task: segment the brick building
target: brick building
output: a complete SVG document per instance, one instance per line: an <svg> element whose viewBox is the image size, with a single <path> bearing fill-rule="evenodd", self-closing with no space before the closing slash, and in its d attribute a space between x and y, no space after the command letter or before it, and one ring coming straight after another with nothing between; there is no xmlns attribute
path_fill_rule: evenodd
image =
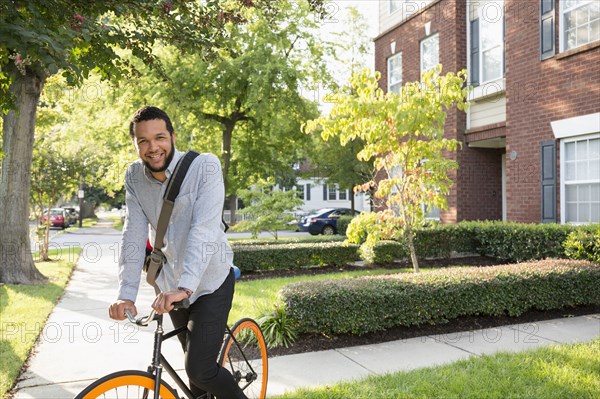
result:
<svg viewBox="0 0 600 399"><path fill-rule="evenodd" d="M443 73L467 69L473 90L470 97L471 107L467 113L451 110L446 118L445 135L463 142L462 149L455 154L459 167L453 179L455 183L448 198L449 210L441 213L440 218L443 222L480 219L537 222L583 223L600 222L600 0L383 0L379 2L380 33L375 39L375 67L381 74L380 86L385 90L399 90L403 83L420 80L420 73L439 63L443 65Z"/></svg>

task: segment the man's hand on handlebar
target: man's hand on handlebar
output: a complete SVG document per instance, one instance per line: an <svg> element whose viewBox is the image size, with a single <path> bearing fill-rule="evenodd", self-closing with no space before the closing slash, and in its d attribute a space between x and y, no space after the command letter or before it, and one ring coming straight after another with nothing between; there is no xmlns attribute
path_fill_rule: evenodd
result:
<svg viewBox="0 0 600 399"><path fill-rule="evenodd" d="M168 291L158 294L153 303L152 308L159 314L167 313L174 309L173 303L181 301L188 298L186 292L178 290L173 291Z"/></svg>
<svg viewBox="0 0 600 399"><path fill-rule="evenodd" d="M134 303L129 300L118 300L110 306L109 309L109 315L111 319L118 320L124 320L127 318L124 310L129 310L134 317L137 315L137 310Z"/></svg>

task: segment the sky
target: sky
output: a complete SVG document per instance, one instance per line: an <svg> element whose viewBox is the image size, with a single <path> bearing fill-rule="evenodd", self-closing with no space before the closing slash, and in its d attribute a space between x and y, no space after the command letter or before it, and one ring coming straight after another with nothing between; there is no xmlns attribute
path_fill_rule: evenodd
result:
<svg viewBox="0 0 600 399"><path fill-rule="evenodd" d="M348 29L344 24L347 14L348 7L355 7L366 20L368 26L367 35L371 42L370 53L367 57L367 67L373 69L374 67L374 45L371 40L379 34L378 27L379 22L378 9L378 0L332 0L325 3L326 14L322 19L320 26L320 33L323 39L328 39L335 40L334 33L343 33ZM332 105L324 101L326 92L320 89L318 93L312 92L306 93L306 97L319 100L321 112L328 114ZM336 79L340 83L345 83L348 77L340 74ZM347 54L345 58L350 59L352 54Z"/></svg>
<svg viewBox="0 0 600 399"><path fill-rule="evenodd" d="M378 0L333 0L325 3L326 14L321 23L321 31L324 35L328 35L332 33L343 33L345 29L343 22L346 17L347 7L355 7L366 19L368 26L368 35L371 40L378 35L378 27L379 23L378 14ZM374 56L372 54L371 62Z"/></svg>

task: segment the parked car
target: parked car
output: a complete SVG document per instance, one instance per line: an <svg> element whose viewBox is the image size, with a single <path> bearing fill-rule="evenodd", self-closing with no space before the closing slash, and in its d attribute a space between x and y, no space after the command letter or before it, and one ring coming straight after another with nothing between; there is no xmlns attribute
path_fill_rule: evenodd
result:
<svg viewBox="0 0 600 399"><path fill-rule="evenodd" d="M51 226L55 227L59 227L63 229L68 228L69 224L67 213L65 209L61 208L54 208L50 210L49 214L50 222ZM41 220L42 225L46 222L48 216L48 212L45 212Z"/></svg>
<svg viewBox="0 0 600 399"><path fill-rule="evenodd" d="M337 234L337 219L341 216L348 216L352 215L352 210L348 208L323 208L310 215L302 218L298 223L298 230L302 232L308 232L312 235L322 234L329 235ZM355 216L361 213L355 210L353 215Z"/></svg>
<svg viewBox="0 0 600 399"><path fill-rule="evenodd" d="M78 223L79 215L76 209L77 208L66 206L61 207L66 211L69 224L69 225L73 225Z"/></svg>

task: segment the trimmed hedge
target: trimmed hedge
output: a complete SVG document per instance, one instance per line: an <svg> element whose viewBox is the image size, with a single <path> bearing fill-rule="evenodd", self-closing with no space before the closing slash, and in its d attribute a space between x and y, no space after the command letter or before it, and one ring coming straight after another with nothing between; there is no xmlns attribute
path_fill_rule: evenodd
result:
<svg viewBox="0 0 600 399"><path fill-rule="evenodd" d="M298 283L284 287L280 293L290 320L297 324L300 333L342 334L346 333L361 334L389 329L393 327L443 323L462 316L477 315L497 316L502 315L518 316L529 310L546 310L590 304L600 304L600 266L591 262L553 259L535 262L479 268L475 267L446 269L416 274L398 274L381 277L367 277L343 280Z"/></svg>
<svg viewBox="0 0 600 399"><path fill-rule="evenodd" d="M337 219L336 226L338 234L343 235L341 236L346 236L346 232L348 227L354 216L341 216Z"/></svg>
<svg viewBox="0 0 600 399"><path fill-rule="evenodd" d="M564 244L565 248L565 252L568 257L572 259L587 260L600 263L600 226L595 230L578 230L570 233L567 238Z"/></svg>
<svg viewBox="0 0 600 399"><path fill-rule="evenodd" d="M260 270L292 269L316 265L343 265L358 260L357 245L348 245L338 242L324 242L320 243L306 243L271 245L249 245L233 246L234 254L234 263L244 272Z"/></svg>
<svg viewBox="0 0 600 399"><path fill-rule="evenodd" d="M259 245L278 245L289 244L310 243L333 242L343 242L346 237L336 235L328 236L321 235L317 236L305 236L281 237L276 240L274 238L260 239L249 239L231 240L229 241L234 251L238 246Z"/></svg>
<svg viewBox="0 0 600 399"><path fill-rule="evenodd" d="M513 223L494 221L485 222L461 222L457 224L439 225L435 227L416 231L415 238L415 244L417 255L421 258L438 258L449 257L454 253L469 253L482 255L513 262L520 262L529 260L549 258L564 258L568 257L565 253L565 243L570 233L576 231L584 232L581 237L585 236L588 242L587 246L581 245L595 252L592 242L600 248L600 229L599 225L579 226L552 224L535 224ZM370 259L364 259L371 263L388 263L395 259L404 259L409 258L408 248L402 243L391 241L383 241L376 244ZM593 261L593 255L586 257ZM579 259L587 259L582 255Z"/></svg>
<svg viewBox="0 0 600 399"><path fill-rule="evenodd" d="M441 225L416 231L415 242L418 258L447 258L456 253L477 254L513 262L520 262L535 259L570 257L576 259L585 259L600 262L600 225L580 226L549 224L530 224L489 221L487 222L463 222L456 224ZM231 241L231 245L235 254L234 261L243 271L289 269L313 265L338 265L359 260L358 246L343 244L344 236L286 237L278 240L266 239ZM390 263L397 259L409 259L409 254L405 244L394 241L380 241L364 260L370 263L379 264ZM568 239L569 233L580 232Z"/></svg>

